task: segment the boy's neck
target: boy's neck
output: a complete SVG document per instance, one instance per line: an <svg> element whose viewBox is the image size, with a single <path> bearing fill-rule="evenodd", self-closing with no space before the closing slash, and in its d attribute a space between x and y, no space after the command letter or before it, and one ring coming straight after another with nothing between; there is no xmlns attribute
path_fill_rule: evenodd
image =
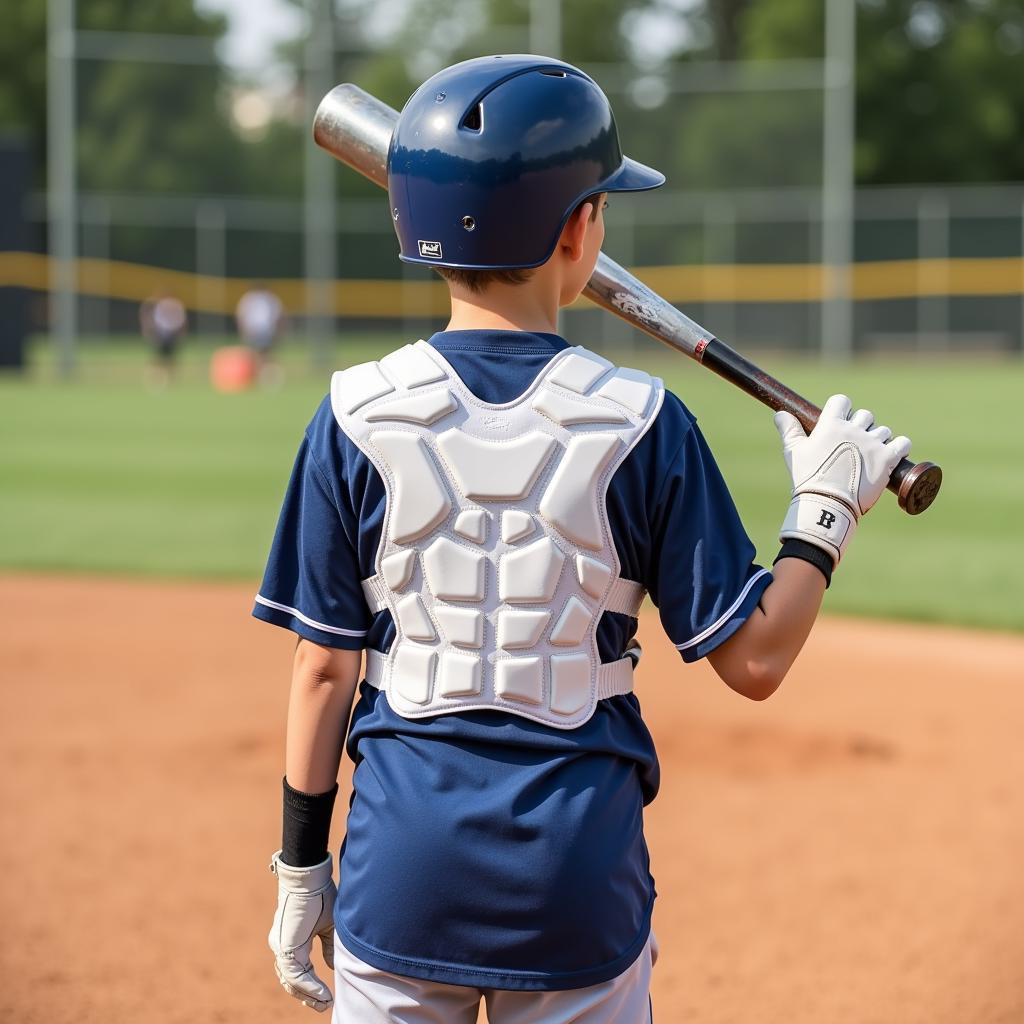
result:
<svg viewBox="0 0 1024 1024"><path fill-rule="evenodd" d="M482 293L474 293L464 289L451 289L451 318L445 330L503 330L533 333L558 333L558 301L556 295L549 294L547 289L532 287L533 281L523 285L490 284Z"/></svg>

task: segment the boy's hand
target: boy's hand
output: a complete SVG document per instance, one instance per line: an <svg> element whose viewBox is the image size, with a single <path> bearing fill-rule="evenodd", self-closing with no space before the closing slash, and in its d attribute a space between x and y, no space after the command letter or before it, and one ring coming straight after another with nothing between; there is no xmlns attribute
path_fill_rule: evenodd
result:
<svg viewBox="0 0 1024 1024"><path fill-rule="evenodd" d="M333 944L334 934L333 911L337 890L332 878L333 870L332 856L312 867L296 868L281 862L279 851L273 855L270 870L277 875L279 884L278 904L269 936L269 945L275 956L275 967L279 980L287 992L318 1012L325 1012L333 1003L333 994L314 971L310 958L314 937L319 936L326 965L333 970L334 955Z"/></svg>
<svg viewBox="0 0 1024 1024"><path fill-rule="evenodd" d="M846 395L834 395L825 403L816 427L808 436L795 417L785 411L775 414L775 423L783 442L783 454L793 480L793 498L780 532L780 539L795 538L814 544L828 552L838 564L860 517L872 507L881 495L894 468L911 450L911 441L902 435L893 439L891 430L884 426L875 427L873 414L863 408L851 414L852 404Z"/></svg>

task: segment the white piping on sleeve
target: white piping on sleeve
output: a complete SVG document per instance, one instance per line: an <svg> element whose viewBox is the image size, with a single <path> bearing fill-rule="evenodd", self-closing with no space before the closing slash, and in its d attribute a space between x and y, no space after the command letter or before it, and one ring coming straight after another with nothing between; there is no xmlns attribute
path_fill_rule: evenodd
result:
<svg viewBox="0 0 1024 1024"><path fill-rule="evenodd" d="M308 626L333 634L352 637L365 637L368 630L354 630L331 626L311 619L295 608L278 603L265 598L261 595L257 594L255 598L256 603L270 608L290 614Z"/></svg>
<svg viewBox="0 0 1024 1024"><path fill-rule="evenodd" d="M762 576L771 575L768 569L761 569L749 579L737 598L731 606L711 625L687 642L675 645L676 649L682 651L697 645L707 639L723 626L728 619L733 615L743 602L754 585Z"/></svg>

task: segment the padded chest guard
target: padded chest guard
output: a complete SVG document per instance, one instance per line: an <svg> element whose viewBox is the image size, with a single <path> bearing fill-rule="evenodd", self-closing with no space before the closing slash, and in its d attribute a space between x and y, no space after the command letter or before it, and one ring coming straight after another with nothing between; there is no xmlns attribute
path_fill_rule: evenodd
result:
<svg viewBox="0 0 1024 1024"><path fill-rule="evenodd" d="M632 658L601 665L596 642L596 627L605 609L636 616L645 592L640 584L621 578L606 514L606 492L612 475L655 418L664 396L663 382L640 371L617 368L602 357L577 346L558 353L525 393L509 404L492 405L476 399L441 354L422 340L383 357L333 374L332 407L339 425L376 467L386 486L386 512L373 576L362 583L371 611L390 610L398 633L387 656L368 651L367 680L385 691L392 709L408 719L494 707L562 730L578 727L590 718L599 699L632 691Z"/></svg>

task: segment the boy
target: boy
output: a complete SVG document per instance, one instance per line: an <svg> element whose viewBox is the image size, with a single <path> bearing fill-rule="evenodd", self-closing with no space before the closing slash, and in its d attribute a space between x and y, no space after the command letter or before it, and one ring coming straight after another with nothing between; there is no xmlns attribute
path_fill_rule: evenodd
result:
<svg viewBox="0 0 1024 1024"><path fill-rule="evenodd" d="M658 187L663 176L622 156L609 104L595 82L566 63L535 57L505 56L468 61L439 73L416 92L402 112L389 151L389 197L403 260L438 267L450 286L452 313L445 332L337 375L301 446L254 615L298 633L288 717L283 847L273 858L280 898L269 940L283 987L315 1009L326 1010L333 998L309 962L314 936L335 972L335 1021L475 1023L481 999L493 1024L636 1024L650 1020L649 982L656 951L649 927L655 892L642 831L642 809L658 793L659 765L632 686L638 607L647 591L685 662L706 656L728 686L758 701L775 691L808 635L836 561L909 444L836 395L810 437L785 413L776 417L795 488L774 573L758 567L730 496L690 413L656 380L569 345L557 335L557 311L580 295L601 249L605 195ZM337 771L364 648L367 672L347 732L354 788L336 894L327 842Z"/></svg>

